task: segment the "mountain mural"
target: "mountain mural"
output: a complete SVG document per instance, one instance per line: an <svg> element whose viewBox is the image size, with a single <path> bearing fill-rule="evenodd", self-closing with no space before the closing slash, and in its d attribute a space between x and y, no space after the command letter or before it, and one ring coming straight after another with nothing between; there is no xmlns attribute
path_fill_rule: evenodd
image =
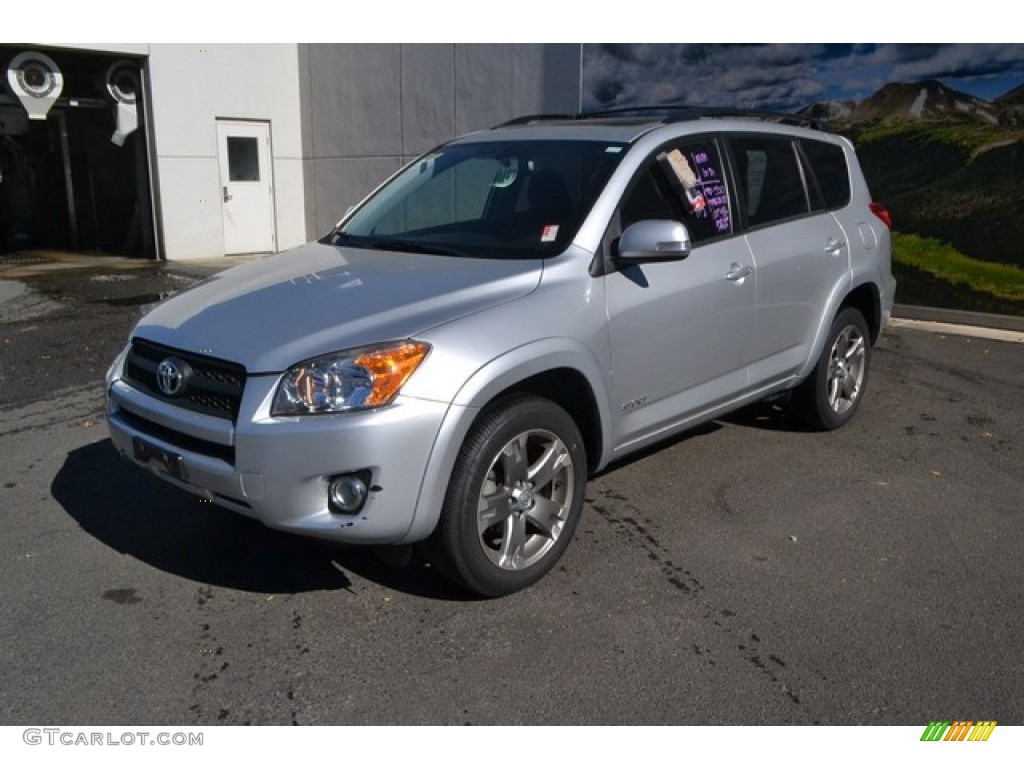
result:
<svg viewBox="0 0 1024 768"><path fill-rule="evenodd" d="M1024 315L1024 145L1024 44L587 44L582 54L584 110L662 104L744 107L814 116L855 142L873 197L888 208L894 219L894 269L900 282L897 301Z"/></svg>
<svg viewBox="0 0 1024 768"><path fill-rule="evenodd" d="M896 230L951 245L958 252L973 259L1024 268L1024 218L1020 211L1024 198L1024 83L990 101L950 88L935 80L912 83L889 83L862 101L837 100L815 103L800 112L821 119L854 141L873 195L890 210ZM1000 300L971 290L968 286L942 285L918 269L897 264L901 301L1024 315L1024 303Z"/></svg>
<svg viewBox="0 0 1024 768"><path fill-rule="evenodd" d="M968 120L995 125L999 125L999 119L990 103L944 86L939 81L926 81L921 83L912 84L894 83L887 85L855 108L852 119L862 122L877 120L883 122L898 122L904 120L943 120L947 119Z"/></svg>
<svg viewBox="0 0 1024 768"><path fill-rule="evenodd" d="M1002 105L1006 105L1012 107L1019 107L1024 106L1024 82L1022 84L1012 89L996 99L996 102Z"/></svg>
<svg viewBox="0 0 1024 768"><path fill-rule="evenodd" d="M916 83L889 83L862 101L840 100L815 103L799 111L803 114L826 119L839 129L867 125L896 125L938 121L942 122L975 123L981 126L1015 126L1017 116L1017 106L1024 105L1024 83L991 102L948 87L935 79Z"/></svg>
<svg viewBox="0 0 1024 768"><path fill-rule="evenodd" d="M918 83L890 83L860 102L826 102L813 104L801 112L827 120L830 127L852 138L857 146L873 195L888 207L898 230L935 238L974 258L1024 267L1024 219L1019 212L1024 199L1024 129L1020 105L1024 97L1024 88L1017 87L992 102L963 93L931 80Z"/></svg>

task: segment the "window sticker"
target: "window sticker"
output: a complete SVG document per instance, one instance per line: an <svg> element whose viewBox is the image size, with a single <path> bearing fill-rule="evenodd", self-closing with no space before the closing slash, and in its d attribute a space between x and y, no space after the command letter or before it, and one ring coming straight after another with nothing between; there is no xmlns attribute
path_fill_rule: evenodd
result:
<svg viewBox="0 0 1024 768"><path fill-rule="evenodd" d="M689 212L698 219L713 222L714 232L719 234L731 232L731 226L728 199L725 186L707 151L701 150L694 150L684 154L680 149L674 149L669 152L660 154L657 158L673 186L685 203Z"/></svg>
<svg viewBox="0 0 1024 768"><path fill-rule="evenodd" d="M618 146L609 146L605 148L605 153L610 153L614 154L621 153L624 147Z"/></svg>
<svg viewBox="0 0 1024 768"><path fill-rule="evenodd" d="M720 233L727 233L731 231L731 225L728 198L723 180L719 176L718 170L709 161L708 153L703 151L691 152L691 158L696 168L707 204L707 209L715 226L715 232Z"/></svg>
<svg viewBox="0 0 1024 768"><path fill-rule="evenodd" d="M690 211L696 213L702 212L707 205L701 190L698 186L698 178L684 154L679 149L673 149L666 156L670 168L682 187L685 200Z"/></svg>
<svg viewBox="0 0 1024 768"><path fill-rule="evenodd" d="M668 161L677 178L685 187L694 188L697 183L697 177L683 153L678 149L674 149L666 155Z"/></svg>
<svg viewBox="0 0 1024 768"><path fill-rule="evenodd" d="M541 242L552 242L556 240L558 235L559 227L558 225L547 225L543 227L541 238Z"/></svg>

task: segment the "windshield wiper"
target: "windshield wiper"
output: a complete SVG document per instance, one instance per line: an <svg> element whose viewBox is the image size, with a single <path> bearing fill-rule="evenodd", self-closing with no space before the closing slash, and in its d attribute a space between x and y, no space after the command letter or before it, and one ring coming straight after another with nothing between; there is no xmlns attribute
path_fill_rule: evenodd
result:
<svg viewBox="0 0 1024 768"><path fill-rule="evenodd" d="M467 256L470 254L447 247L419 241L384 238L374 239L368 238L361 241L364 246L380 250L417 253L447 256Z"/></svg>
<svg viewBox="0 0 1024 768"><path fill-rule="evenodd" d="M332 245L344 245L354 247L373 247L366 238L352 235L343 232L339 229L333 229L321 242Z"/></svg>
<svg viewBox="0 0 1024 768"><path fill-rule="evenodd" d="M358 236L345 233L336 229L323 240L329 244L389 251L417 253L447 256L470 256L471 254L448 247L414 240L406 240L390 238L377 238L365 236Z"/></svg>
<svg viewBox="0 0 1024 768"><path fill-rule="evenodd" d="M396 240L390 239L375 242L374 247L381 250L398 251L404 251L427 254L453 256L466 255L463 253L459 252L447 247L415 241Z"/></svg>

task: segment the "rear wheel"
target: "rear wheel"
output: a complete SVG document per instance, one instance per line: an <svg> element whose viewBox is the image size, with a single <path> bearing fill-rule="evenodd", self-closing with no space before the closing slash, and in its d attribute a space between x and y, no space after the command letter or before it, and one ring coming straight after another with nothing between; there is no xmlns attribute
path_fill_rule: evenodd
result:
<svg viewBox="0 0 1024 768"><path fill-rule="evenodd" d="M848 306L840 312L833 322L820 358L814 370L797 391L796 403L800 417L816 428L830 430L843 426L853 417L863 397L868 377L870 358L870 333L861 311Z"/></svg>
<svg viewBox="0 0 1024 768"><path fill-rule="evenodd" d="M587 472L586 456L579 431L571 417L554 403L538 397L514 396L486 410L472 428L456 462L438 526L427 547L431 558L439 567L474 592L490 597L512 593L537 581L554 566L569 544L582 510Z"/></svg>

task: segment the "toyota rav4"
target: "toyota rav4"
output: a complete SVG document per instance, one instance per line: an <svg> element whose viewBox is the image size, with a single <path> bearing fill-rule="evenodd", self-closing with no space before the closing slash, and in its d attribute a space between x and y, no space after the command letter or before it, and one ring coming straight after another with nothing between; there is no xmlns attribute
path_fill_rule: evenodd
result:
<svg viewBox="0 0 1024 768"><path fill-rule="evenodd" d="M616 113L527 117L446 143L408 164L346 215L334 230L316 242L221 273L156 307L140 321L107 376L108 422L116 450L184 489L278 529L351 544L424 544L432 563L470 590L488 596L511 593L540 579L564 554L582 513L587 476L639 449L755 401L784 396L810 424L829 431L850 421L864 397L872 346L881 334L893 302L888 213L872 200L850 141L794 119L733 110L635 110Z"/></svg>

